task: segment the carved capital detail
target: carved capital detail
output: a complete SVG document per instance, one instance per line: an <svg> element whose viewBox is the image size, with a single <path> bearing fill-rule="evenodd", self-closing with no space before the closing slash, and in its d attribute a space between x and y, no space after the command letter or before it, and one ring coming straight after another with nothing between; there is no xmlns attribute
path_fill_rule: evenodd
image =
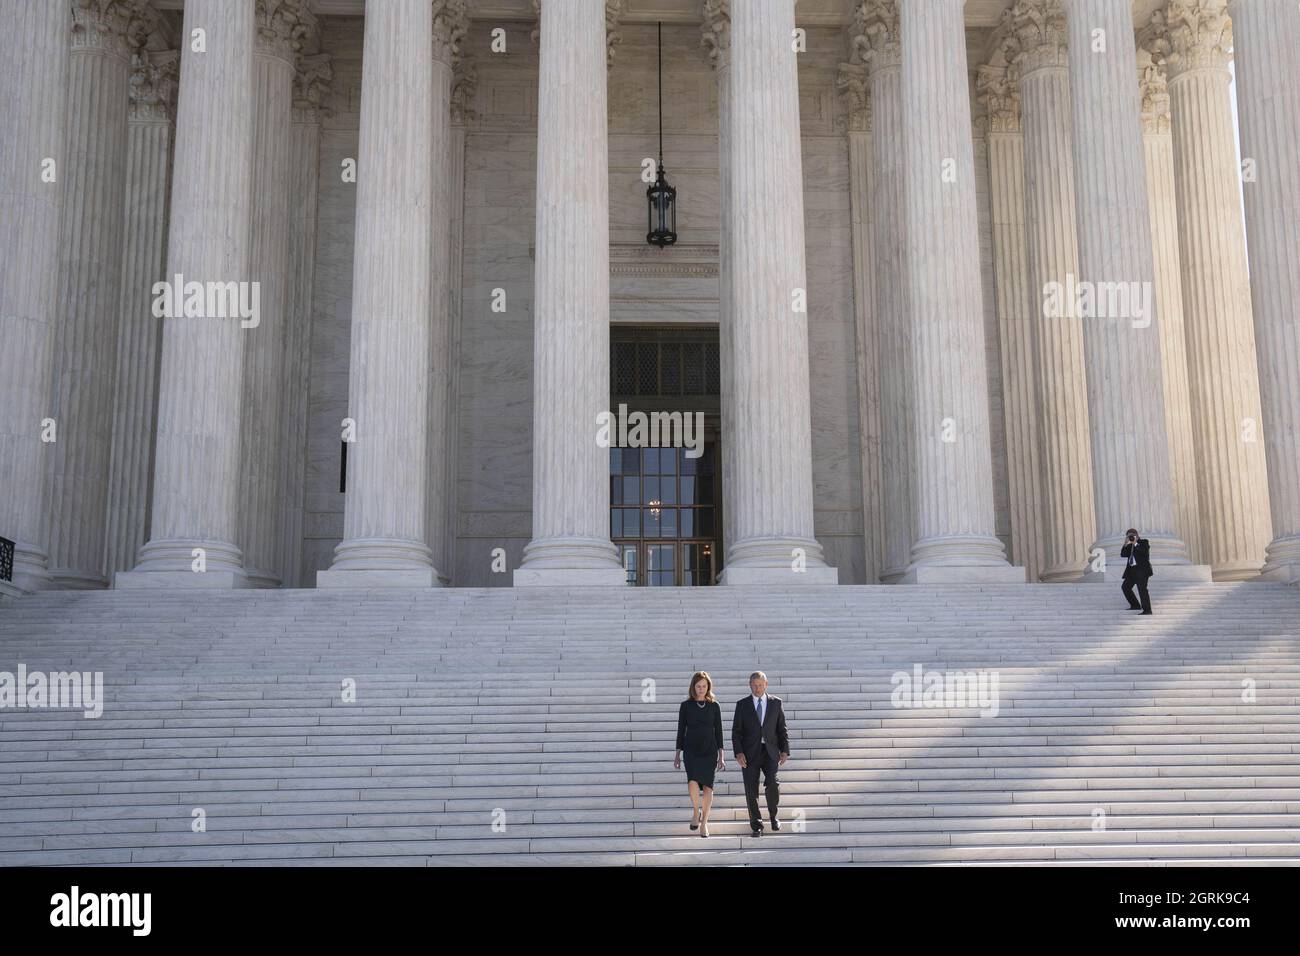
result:
<svg viewBox="0 0 1300 956"><path fill-rule="evenodd" d="M1043 68L1066 69L1068 65L1067 30L1066 17L1060 0L1017 0L1008 13L1007 56L1009 62L1015 63L1020 77Z"/></svg>
<svg viewBox="0 0 1300 956"><path fill-rule="evenodd" d="M132 54L131 37L141 29L144 22L153 14L152 8L138 0L74 0L72 7L71 49L75 52L95 52L108 54L130 61Z"/></svg>
<svg viewBox="0 0 1300 956"><path fill-rule="evenodd" d="M128 84L129 102L129 116L132 121L173 123L175 119L180 69L180 50L151 53L139 47L132 57L132 71Z"/></svg>
<svg viewBox="0 0 1300 956"><path fill-rule="evenodd" d="M882 69L901 66L901 50L899 8L898 0L859 0L854 6L854 22L850 36L851 62L865 64L870 74Z"/></svg>
<svg viewBox="0 0 1300 956"><path fill-rule="evenodd" d="M278 58L292 64L309 32L309 26L302 0L256 0L255 12L256 24L254 47L257 54Z"/></svg>
<svg viewBox="0 0 1300 956"><path fill-rule="evenodd" d="M1022 128L1021 107L1016 72L1013 68L986 65L978 67L976 78L976 97L985 112L982 118L987 127L987 131L993 133L1005 132L1009 133L1020 132Z"/></svg>
<svg viewBox="0 0 1300 956"><path fill-rule="evenodd" d="M309 56L298 55L293 82L293 107L295 123L319 123L323 117L330 115L331 111L326 105L334 76L331 55L322 53Z"/></svg>
<svg viewBox="0 0 1300 956"><path fill-rule="evenodd" d="M1141 115L1144 131L1150 133L1168 133L1170 129L1170 99L1167 88L1167 78L1164 70L1158 63L1150 51L1144 47L1137 47L1138 78L1140 93Z"/></svg>
<svg viewBox="0 0 1300 956"><path fill-rule="evenodd" d="M477 69L472 59L460 58L454 67L451 95L451 116L453 125L467 126L474 117L473 104L478 83Z"/></svg>
<svg viewBox="0 0 1300 956"><path fill-rule="evenodd" d="M730 53L730 0L703 0L702 9L701 44L715 72L727 69Z"/></svg>
<svg viewBox="0 0 1300 956"><path fill-rule="evenodd" d="M436 60L447 65L453 65L460 52L460 45L468 31L468 16L466 0L433 0L433 55Z"/></svg>
<svg viewBox="0 0 1300 956"><path fill-rule="evenodd" d="M862 63L840 62L836 81L836 87L845 106L847 130L852 131L861 131L870 130L872 116L867 67Z"/></svg>
<svg viewBox="0 0 1300 956"><path fill-rule="evenodd" d="M1169 80L1189 71L1200 69L1226 70L1232 55L1232 35L1226 0L1170 0L1154 12L1147 27L1140 31L1139 38L1156 60L1166 66Z"/></svg>

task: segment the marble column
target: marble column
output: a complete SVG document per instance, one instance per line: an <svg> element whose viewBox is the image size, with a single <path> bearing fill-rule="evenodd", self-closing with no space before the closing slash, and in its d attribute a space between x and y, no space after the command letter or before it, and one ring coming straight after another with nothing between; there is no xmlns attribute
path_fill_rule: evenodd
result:
<svg viewBox="0 0 1300 956"><path fill-rule="evenodd" d="M166 277L167 225L177 86L181 53L177 50L151 54L140 48L135 54L130 90L125 183L125 220L122 240L122 268L109 472L104 565L108 576L130 570L148 538L163 321L152 313L153 285Z"/></svg>
<svg viewBox="0 0 1300 956"><path fill-rule="evenodd" d="M848 144L850 206L853 250L853 297L854 301L862 513L863 517L864 579L867 584L879 584L883 566L885 535L884 485L881 456L880 370L885 365L881 354L881 337L875 309L876 279L872 194L874 188L871 107L867 67L861 60L865 38L861 32L855 34L850 62L841 63L837 83L845 106Z"/></svg>
<svg viewBox="0 0 1300 956"><path fill-rule="evenodd" d="M730 104L730 0L702 0L702 42L711 64L716 82L718 125L719 163L719 332L720 395L731 395L735 387L732 308L730 301L730 279L733 269L731 258L734 224L732 220L730 138L729 126ZM730 518L737 474L735 468L733 443L725 437L730 424L723 418L724 439L721 443L723 558L728 554L732 537ZM723 415L735 403L728 401L723 403Z"/></svg>
<svg viewBox="0 0 1300 956"><path fill-rule="evenodd" d="M1174 493L1175 523L1194 561L1199 554L1199 513L1197 471L1189 391L1177 215L1174 184L1173 147L1170 132L1169 101L1164 73L1144 48L1137 49L1146 176L1154 262L1166 428Z"/></svg>
<svg viewBox="0 0 1300 956"><path fill-rule="evenodd" d="M790 47L795 24L793 0L749 0L732 5L728 139L730 167L728 224L732 227L728 292L732 323L732 389L722 396L724 418L728 424L735 481L728 516L732 534L721 582L726 585L837 584L838 572L825 564L821 547L814 536L803 191L796 53Z"/></svg>
<svg viewBox="0 0 1300 956"><path fill-rule="evenodd" d="M114 361L121 277L130 49L126 35L136 9L125 0L80 0L74 4L69 66L66 186L61 228L57 317L54 325L50 413L58 425L57 440L50 444L46 461L49 572L54 588L101 588L107 585L103 567L111 428Z"/></svg>
<svg viewBox="0 0 1300 956"><path fill-rule="evenodd" d="M442 584L450 583L447 546L450 535L446 463L449 456L448 408L451 367L449 351L451 239L450 227L453 191L452 174L463 175L463 156L454 173L451 167L451 107L455 62L459 57L459 47L468 27L465 0L439 0L434 4L433 55L432 133L430 158L434 192L430 274L432 283L429 350L429 424L426 468L428 475L426 494L426 540L437 563L443 569Z"/></svg>
<svg viewBox="0 0 1300 956"><path fill-rule="evenodd" d="M301 18L300 0L257 0L257 24L253 63L254 116L252 192L254 207L250 245L252 278L260 286L260 314L258 324L245 330L242 420L241 424L239 542L243 552L248 584L260 587L279 587L278 561L283 526L281 477L283 424L286 402L284 371L286 341L290 206L290 139L295 58L306 28Z"/></svg>
<svg viewBox="0 0 1300 956"><path fill-rule="evenodd" d="M1025 569L1009 565L995 530L983 317L970 99L962 0L906 0L901 5L903 135L907 173L905 187L908 295L911 331L916 479L916 535L905 583L1024 582Z"/></svg>
<svg viewBox="0 0 1300 956"><path fill-rule="evenodd" d="M1171 103L1173 150L1193 429L1196 446L1202 560L1211 565L1216 580L1242 580L1259 574L1271 532L1261 410L1241 200L1241 173L1235 153L1229 71L1231 36L1225 0L1171 0L1153 16L1152 29L1163 43Z"/></svg>
<svg viewBox="0 0 1300 956"><path fill-rule="evenodd" d="M238 539L239 460L244 334L239 316L209 314L209 303L186 316L183 288L172 288L176 313L164 319L150 540L141 549L135 570L115 575L115 587L243 587L246 582ZM183 37L202 29L206 51L197 53L190 41L182 46L166 280L172 283L246 283L250 280L249 249L253 126L252 67L255 21L253 0L187 0L184 11Z"/></svg>
<svg viewBox="0 0 1300 956"><path fill-rule="evenodd" d="M277 570L283 587L297 588L307 586L303 578L303 543L306 493L306 467L311 359L311 337L316 248L321 128L326 111L325 100L333 77L332 62L329 54L300 55L296 58L289 146L288 284L286 288L285 371L285 399L281 445L282 528Z"/></svg>
<svg viewBox="0 0 1300 956"><path fill-rule="evenodd" d="M32 3L28 0L0 0L0 57L8 77L0 108L0 257L0 405L0 521L0 535L15 542L12 586L28 592L48 585L48 547L43 474L50 446L41 438L52 410L49 402L51 341L55 321L59 266L59 222L69 163L65 142L65 118L67 114L70 6L62 2Z"/></svg>
<svg viewBox="0 0 1300 956"><path fill-rule="evenodd" d="M433 104L432 7L429 0L393 0L368 6L364 36L348 415L355 423L355 439L350 450L343 540L336 548L332 568L317 573L317 587L429 587L440 583L426 538L429 367L433 204L432 135Z"/></svg>
<svg viewBox="0 0 1300 956"><path fill-rule="evenodd" d="M608 191L606 6L604 0L542 0L540 27L534 313L532 538L513 577L514 585L623 586L626 577L609 536L609 451L598 442L599 416L609 405L609 196Z"/></svg>
<svg viewBox="0 0 1300 956"><path fill-rule="evenodd" d="M907 281L907 228L904 192L906 169L903 142L902 58L898 0L869 0L856 6L860 54L867 68L873 129L871 141L871 187L874 311L879 331L880 359L875 371L879 380L883 531L881 581L896 584L907 572L915 539L915 435L912 414L912 350Z"/></svg>
<svg viewBox="0 0 1300 956"><path fill-rule="evenodd" d="M1049 583L1076 580L1086 567L1095 527L1082 320L1068 299L1056 303L1066 307L1052 311L1048 288L1066 289L1079 274L1071 143L1071 115L1065 19L1059 0L1017 0L1011 12L1013 65L1018 75L1023 117L1024 172L1030 280L1036 306L1034 336L1041 404L1039 420L1043 491L1044 564L1039 577Z"/></svg>
<svg viewBox="0 0 1300 956"><path fill-rule="evenodd" d="M467 129L473 115L473 99L478 76L471 60L461 56L454 69L451 102L451 123L445 179L448 191L448 246L449 250L447 348L448 373L445 405L446 453L438 464L442 468L444 521L442 569L454 584L457 531L459 515L457 491L459 468L459 411L463 288L462 284L465 198L465 168Z"/></svg>
<svg viewBox="0 0 1300 956"><path fill-rule="evenodd" d="M1146 315L1138 319L1136 308L1113 310L1119 314L1084 318L1097 540L1093 547L1105 549L1106 566L1088 575L1091 580L1111 580L1123 576L1119 552L1128 526L1137 527L1152 543L1152 558L1164 580L1204 577L1204 569L1191 566L1175 521L1168 443L1166 437L1159 334L1153 285L1154 271L1141 136L1131 5L1128 0L1066 0L1071 97L1074 126L1073 144L1081 282L1125 284L1123 288L1145 290ZM1105 53L1093 50L1097 35L1105 37Z"/></svg>
<svg viewBox="0 0 1300 956"><path fill-rule="evenodd" d="M1244 184L1246 224L1250 253L1250 271L1263 417L1263 442L1266 451L1273 538L1267 549L1263 574L1269 578L1300 583L1300 320L1297 305L1300 301L1300 76L1295 59L1300 47L1300 7L1292 3L1257 0L1231 0L1237 95L1242 154L1254 162L1254 179Z"/></svg>
<svg viewBox="0 0 1300 956"><path fill-rule="evenodd" d="M1003 391L1007 440L1008 476L1012 519L1011 560L1024 568L1030 581L1039 580L1044 560L1038 371L1034 336L1041 312L1038 291L1031 288L1027 236L1022 120L1016 83L1005 66L984 66L978 71L977 90L987 118L994 257L994 275L1003 376Z"/></svg>

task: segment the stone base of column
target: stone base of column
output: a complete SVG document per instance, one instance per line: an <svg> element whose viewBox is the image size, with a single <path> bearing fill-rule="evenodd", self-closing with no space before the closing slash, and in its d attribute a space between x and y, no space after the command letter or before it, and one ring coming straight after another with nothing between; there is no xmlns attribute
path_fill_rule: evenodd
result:
<svg viewBox="0 0 1300 956"><path fill-rule="evenodd" d="M14 550L11 585L21 594L29 594L49 588L51 584L47 563L48 559L44 552L16 541Z"/></svg>
<svg viewBox="0 0 1300 956"><path fill-rule="evenodd" d="M1004 564L976 565L914 565L897 582L904 585L1009 584L1027 584L1025 568Z"/></svg>
<svg viewBox="0 0 1300 956"><path fill-rule="evenodd" d="M839 582L837 568L824 565L810 566L798 571L788 565L782 567L746 566L725 566L719 577L719 584L728 586L751 587L816 586L837 586Z"/></svg>
<svg viewBox="0 0 1300 956"><path fill-rule="evenodd" d="M240 549L227 542L203 540L171 540L148 541L141 550L136 566L132 571L115 573L112 586L116 589L178 589L182 588L227 589L243 588L248 586ZM193 566L196 549L202 549L205 564L203 571L196 571Z"/></svg>
<svg viewBox="0 0 1300 956"><path fill-rule="evenodd" d="M1275 538L1267 548L1265 564L1259 575L1266 580L1300 585L1300 535Z"/></svg>
<svg viewBox="0 0 1300 956"><path fill-rule="evenodd" d="M440 575L432 563L430 549L423 542L400 538L356 538L343 541L336 547L333 564L328 570L317 572L317 589L378 588L426 588L443 586Z"/></svg>
<svg viewBox="0 0 1300 956"><path fill-rule="evenodd" d="M77 571L56 569L49 572L49 582L45 587L56 590L95 590L108 588L109 583L106 577L87 575Z"/></svg>
<svg viewBox="0 0 1300 956"><path fill-rule="evenodd" d="M622 567L608 568L529 568L521 567L513 571L513 587L610 587L627 585L626 571Z"/></svg>
<svg viewBox="0 0 1300 956"><path fill-rule="evenodd" d="M253 569L249 569L245 572L248 583L247 586L251 588L266 589L278 589L281 583L278 577L272 572Z"/></svg>
<svg viewBox="0 0 1300 956"><path fill-rule="evenodd" d="M1044 570L1040 575L1039 580L1043 583L1055 584L1060 583L1074 583L1078 581L1081 574L1087 573L1086 562L1081 562L1079 566L1067 567L1060 567Z"/></svg>
<svg viewBox="0 0 1300 956"><path fill-rule="evenodd" d="M556 537L532 540L525 548L523 561L513 575L513 586L527 586L584 587L627 586L626 571L618 560L618 549L607 539L580 537Z"/></svg>
<svg viewBox="0 0 1300 956"><path fill-rule="evenodd" d="M0 580L0 601L25 596L29 592L7 581Z"/></svg>
<svg viewBox="0 0 1300 956"><path fill-rule="evenodd" d="M1161 564L1153 562L1153 583L1198 583L1207 584L1212 582L1211 568L1207 565L1177 564ZM1122 584L1125 566L1122 560L1108 562L1106 570L1099 572L1088 570L1076 580L1080 583Z"/></svg>

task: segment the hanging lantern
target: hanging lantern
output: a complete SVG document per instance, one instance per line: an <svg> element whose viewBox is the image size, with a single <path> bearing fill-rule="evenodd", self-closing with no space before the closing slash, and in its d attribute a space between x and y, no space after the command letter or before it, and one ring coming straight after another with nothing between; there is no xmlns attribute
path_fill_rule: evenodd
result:
<svg viewBox="0 0 1300 956"><path fill-rule="evenodd" d="M658 24L659 150L656 179L647 189L648 211L648 224L647 243L663 248L677 241L675 205L676 201L676 189L668 182L663 161L663 110L662 87L662 24Z"/></svg>

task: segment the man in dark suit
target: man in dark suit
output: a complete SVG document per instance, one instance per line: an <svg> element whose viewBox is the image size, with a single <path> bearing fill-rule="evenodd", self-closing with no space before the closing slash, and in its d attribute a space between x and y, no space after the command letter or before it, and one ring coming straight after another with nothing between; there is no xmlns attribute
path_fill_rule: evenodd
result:
<svg viewBox="0 0 1300 956"><path fill-rule="evenodd" d="M1143 615L1152 615L1152 611L1148 587L1148 581L1154 574L1150 561L1150 548L1148 540L1140 537L1137 530L1130 528L1126 533L1126 541L1121 550L1121 557L1127 561L1123 576L1122 591L1129 604L1131 610L1140 610ZM1135 586L1140 601L1133 595Z"/></svg>
<svg viewBox="0 0 1300 956"><path fill-rule="evenodd" d="M760 771L764 778L764 789L772 830L780 831L778 815L779 798L778 769L789 757L789 742L781 698L766 695L767 679L763 672L757 671L750 675L751 694L737 702L733 722L732 737L734 754L742 770L752 835L762 836L763 825L758 803L758 786Z"/></svg>

